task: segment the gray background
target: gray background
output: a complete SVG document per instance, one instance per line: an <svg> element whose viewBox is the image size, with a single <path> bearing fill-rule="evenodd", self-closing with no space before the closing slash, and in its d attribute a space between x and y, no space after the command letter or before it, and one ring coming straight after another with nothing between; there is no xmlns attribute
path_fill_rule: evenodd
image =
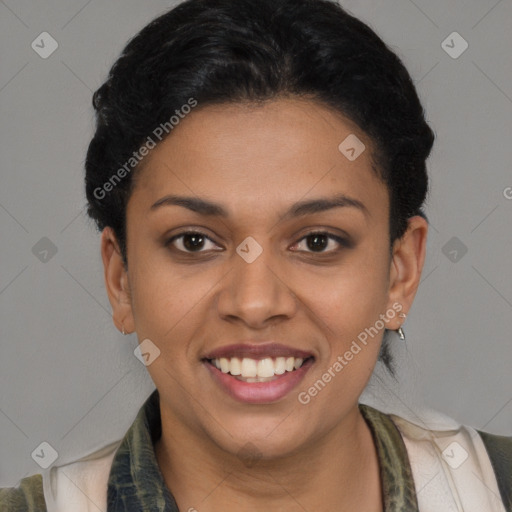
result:
<svg viewBox="0 0 512 512"><path fill-rule="evenodd" d="M136 336L122 337L112 324L110 307L104 288L98 234L84 213L83 168L85 153L93 131L92 93L101 83L127 40L172 3L162 1L0 0L0 87L1 143L0 234L0 314L1 336L0 379L0 486L14 486L22 477L42 471L30 455L45 440L60 454L55 464L62 464L123 436L154 385L144 367L134 355ZM489 0L456 1L434 0L346 0L342 5L366 22L401 56L415 81L437 139L429 164L432 187L427 210L431 223L424 274L415 302L406 323L407 351L414 382L427 404L459 421L493 433L512 435L512 394L510 326L512 315L512 176L512 73L510 57L512 46L512 2ZM30 45L44 30L50 33L60 47L45 60ZM467 50L455 60L440 45L455 30L470 44Z"/></svg>

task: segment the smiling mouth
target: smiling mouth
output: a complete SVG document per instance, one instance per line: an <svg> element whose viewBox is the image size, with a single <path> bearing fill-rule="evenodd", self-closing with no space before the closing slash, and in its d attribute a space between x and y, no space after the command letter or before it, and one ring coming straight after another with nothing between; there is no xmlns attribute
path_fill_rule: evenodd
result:
<svg viewBox="0 0 512 512"><path fill-rule="evenodd" d="M233 357L229 358L224 357L205 360L224 374L229 374L238 380L249 383L269 382L277 379L282 375L293 372L301 368L305 363L314 359L312 356L307 358L291 357L270 357L258 359Z"/></svg>

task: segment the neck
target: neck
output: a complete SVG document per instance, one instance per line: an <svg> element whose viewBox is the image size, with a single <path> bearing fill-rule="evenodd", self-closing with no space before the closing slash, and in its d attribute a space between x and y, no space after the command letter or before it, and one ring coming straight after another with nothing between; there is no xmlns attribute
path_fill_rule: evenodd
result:
<svg viewBox="0 0 512 512"><path fill-rule="evenodd" d="M337 427L313 443L291 455L277 459L243 459L236 454L227 453L203 436L197 436L180 426L162 411L162 436L155 444L155 454L167 486L172 493L180 510L197 510L201 512L247 512L257 510L297 512L307 510L336 510L341 512L359 510L382 512L382 497L378 458L370 429L356 406Z"/></svg>

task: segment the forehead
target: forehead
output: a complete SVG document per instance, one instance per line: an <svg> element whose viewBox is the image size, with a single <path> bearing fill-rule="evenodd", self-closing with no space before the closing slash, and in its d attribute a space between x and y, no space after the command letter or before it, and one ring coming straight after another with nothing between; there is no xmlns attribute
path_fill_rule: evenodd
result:
<svg viewBox="0 0 512 512"><path fill-rule="evenodd" d="M311 196L323 196L340 192L357 198L374 210L387 208L388 193L386 187L378 178L372 166L372 142L360 128L337 112L312 100L280 99L260 104L230 104L198 106L175 127L169 136L157 145L143 161L134 192L138 200L148 203L167 193L192 195L220 199L233 206L252 205L259 208L296 201Z"/></svg>

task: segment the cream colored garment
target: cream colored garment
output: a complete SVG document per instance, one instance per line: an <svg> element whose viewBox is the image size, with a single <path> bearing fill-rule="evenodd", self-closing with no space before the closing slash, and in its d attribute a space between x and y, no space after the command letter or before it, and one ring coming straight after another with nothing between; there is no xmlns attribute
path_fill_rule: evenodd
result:
<svg viewBox="0 0 512 512"><path fill-rule="evenodd" d="M54 467L43 474L43 487L47 509L47 512L107 512L107 493L108 479L115 452L123 440L119 440L77 461L62 466Z"/></svg>
<svg viewBox="0 0 512 512"><path fill-rule="evenodd" d="M480 436L472 427L462 426L452 430L436 430L424 428L410 421L395 415L390 416L400 431L406 446L413 474L420 512L506 512L500 496L495 476L488 456ZM116 450L120 444L120 440L80 460L66 465L52 468L43 475L43 485L48 512L107 512L107 488L110 469ZM445 428L449 422L449 418L444 417ZM444 416L440 415L437 417L440 423Z"/></svg>
<svg viewBox="0 0 512 512"><path fill-rule="evenodd" d="M475 428L463 426L453 430L434 430L423 428L409 421L394 415L389 415L400 431L407 449L413 475L419 508L419 512L506 512L499 490L493 468L482 440Z"/></svg>

